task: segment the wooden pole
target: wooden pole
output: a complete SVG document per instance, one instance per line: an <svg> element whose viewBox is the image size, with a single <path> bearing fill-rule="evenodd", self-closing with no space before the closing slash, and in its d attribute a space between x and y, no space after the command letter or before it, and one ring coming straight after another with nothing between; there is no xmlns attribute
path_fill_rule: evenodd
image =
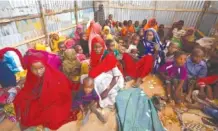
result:
<svg viewBox="0 0 218 131"><path fill-rule="evenodd" d="M48 35L47 36L48 32L46 26L46 22L44 13L42 4L41 0L38 1L38 2L40 9L41 19L42 23L41 21L42 25L42 27L45 35L45 39L46 41L45 40L46 44L49 44Z"/></svg>
<svg viewBox="0 0 218 131"><path fill-rule="evenodd" d="M155 19L156 14L157 4L157 0L154 1L154 7L153 16Z"/></svg>
<svg viewBox="0 0 218 131"><path fill-rule="evenodd" d="M76 26L78 23L78 7L77 0L75 0L74 3L74 11L76 22Z"/></svg>
<svg viewBox="0 0 218 131"><path fill-rule="evenodd" d="M202 11L199 16L197 21L195 27L197 30L199 28L204 15L207 11L210 6L211 2L212 1L205 1Z"/></svg>

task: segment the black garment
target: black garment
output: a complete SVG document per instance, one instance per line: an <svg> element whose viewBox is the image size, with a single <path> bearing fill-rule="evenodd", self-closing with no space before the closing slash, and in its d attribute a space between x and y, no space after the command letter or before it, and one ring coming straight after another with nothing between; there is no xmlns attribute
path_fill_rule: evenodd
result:
<svg viewBox="0 0 218 131"><path fill-rule="evenodd" d="M138 44L137 47L139 53L138 54L138 55L140 59L143 55L144 56L146 50L143 44L143 40L141 39Z"/></svg>
<svg viewBox="0 0 218 131"><path fill-rule="evenodd" d="M88 41L86 40L80 39L79 44L79 46L80 44L83 50L83 53L87 56L89 56L89 52Z"/></svg>

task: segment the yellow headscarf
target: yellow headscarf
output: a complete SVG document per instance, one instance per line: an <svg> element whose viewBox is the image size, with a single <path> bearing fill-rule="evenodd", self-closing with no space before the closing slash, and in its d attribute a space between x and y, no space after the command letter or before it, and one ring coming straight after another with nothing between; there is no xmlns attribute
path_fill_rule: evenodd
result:
<svg viewBox="0 0 218 131"><path fill-rule="evenodd" d="M58 52L59 51L58 44L59 42L67 40L66 39L66 37L64 36L60 36L56 33L52 33L50 36L50 37L52 40L52 46L53 44L52 51L54 52ZM58 36L58 40L52 39L56 36Z"/></svg>
<svg viewBox="0 0 218 131"><path fill-rule="evenodd" d="M111 34L111 30L109 26L104 26L103 32L106 36L106 40L113 40L113 36ZM110 32L107 34L105 34L106 31Z"/></svg>

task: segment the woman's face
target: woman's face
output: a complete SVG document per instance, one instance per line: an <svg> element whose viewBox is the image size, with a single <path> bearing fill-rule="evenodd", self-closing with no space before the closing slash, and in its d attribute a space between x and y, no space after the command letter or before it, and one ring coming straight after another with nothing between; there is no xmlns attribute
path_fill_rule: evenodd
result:
<svg viewBox="0 0 218 131"><path fill-rule="evenodd" d="M105 29L104 32L106 35L109 34L109 30L107 29Z"/></svg>
<svg viewBox="0 0 218 131"><path fill-rule="evenodd" d="M77 31L80 35L82 33L82 29L81 28L77 28Z"/></svg>
<svg viewBox="0 0 218 131"><path fill-rule="evenodd" d="M38 77L42 77L44 75L45 71L45 66L40 62L36 62L32 64L31 68L31 72Z"/></svg>
<svg viewBox="0 0 218 131"><path fill-rule="evenodd" d="M148 41L152 41L154 37L153 32L149 31L148 31L146 35L146 37Z"/></svg>
<svg viewBox="0 0 218 131"><path fill-rule="evenodd" d="M101 54L101 53L103 49L102 45L99 43L95 43L94 48L94 52L95 50L96 54Z"/></svg>
<svg viewBox="0 0 218 131"><path fill-rule="evenodd" d="M83 40L87 40L88 39L86 34L83 34L82 37Z"/></svg>

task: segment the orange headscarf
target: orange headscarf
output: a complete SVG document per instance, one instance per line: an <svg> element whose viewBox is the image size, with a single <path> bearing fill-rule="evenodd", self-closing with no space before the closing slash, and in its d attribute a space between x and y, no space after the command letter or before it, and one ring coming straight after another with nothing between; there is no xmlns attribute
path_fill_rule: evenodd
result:
<svg viewBox="0 0 218 131"><path fill-rule="evenodd" d="M150 28L152 28L156 30L156 32L158 28L156 19L155 18L151 18L153 19L150 19L146 25L144 26L144 30L146 30Z"/></svg>

